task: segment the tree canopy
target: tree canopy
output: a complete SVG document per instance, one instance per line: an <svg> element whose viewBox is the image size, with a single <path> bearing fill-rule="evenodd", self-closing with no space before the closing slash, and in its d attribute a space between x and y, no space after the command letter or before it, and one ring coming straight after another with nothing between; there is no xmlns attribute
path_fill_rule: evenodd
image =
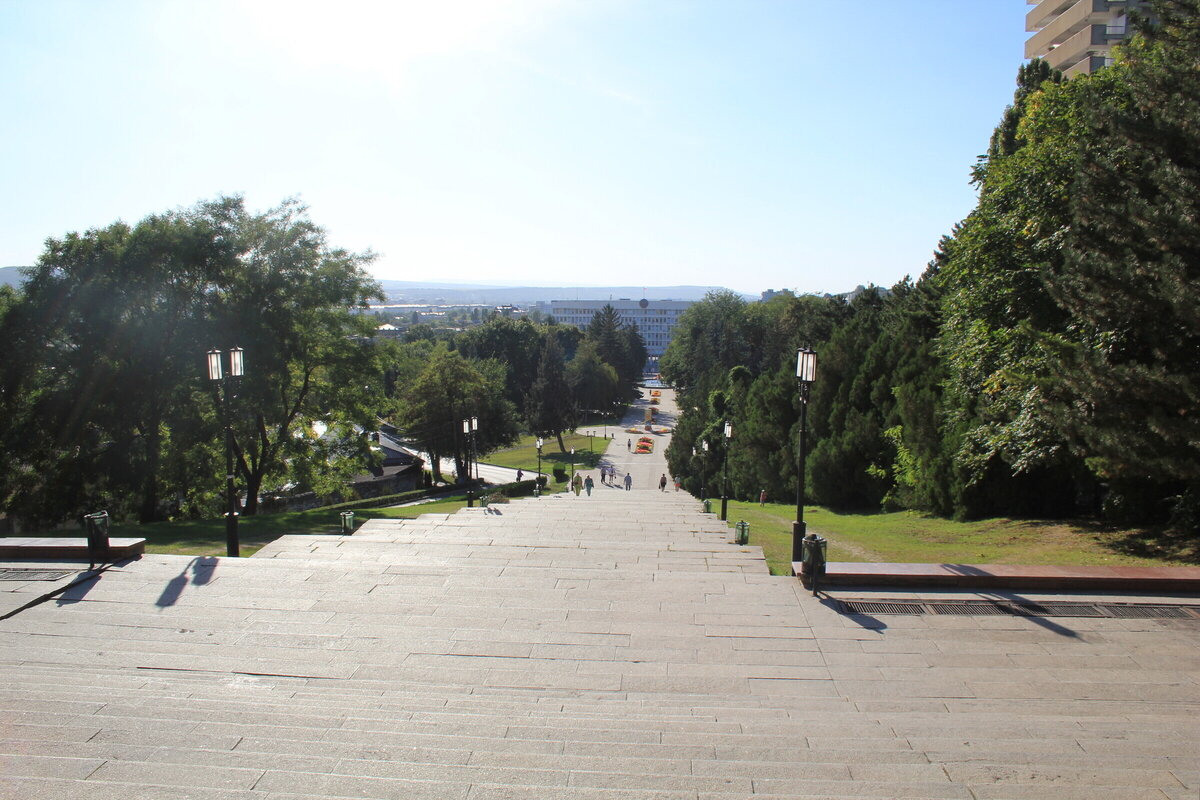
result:
<svg viewBox="0 0 1200 800"><path fill-rule="evenodd" d="M1200 0L1154 0L1155 23L1145 22L1111 67L1067 80L1037 60L1019 68L1015 95L971 176L980 193L976 208L944 238L920 278L853 298L780 297L749 305L733 294L711 295L684 314L662 363L662 374L679 388L683 414L667 458L690 489L714 490L714 457L701 448L722 416L732 418L738 444L729 453L734 496L784 495L795 480L797 393L789 362L799 345L815 346L820 358L809 414L812 445L807 485L812 500L847 508L904 507L960 516L1101 514L1146 523L1172 521L1179 530L1200 531L1200 140Z"/></svg>
<svg viewBox="0 0 1200 800"><path fill-rule="evenodd" d="M232 409L237 469L252 514L265 482L286 483L303 460L329 457L304 434L315 423L365 423L372 417L378 373L362 338L370 331L348 311L379 291L363 270L372 256L330 248L301 205L290 201L264 213L248 212L241 198L231 197L147 218L133 226L122 222L50 240L18 296L9 298L2 325L17 357L4 368L2 396L10 411L2 435L10 455L0 473L0 496L6 509L34 523L54 522L103 508L116 515L149 520L201 508L219 491L223 474L217 455L220 421L204 371L206 350L242 346L248 367Z"/></svg>

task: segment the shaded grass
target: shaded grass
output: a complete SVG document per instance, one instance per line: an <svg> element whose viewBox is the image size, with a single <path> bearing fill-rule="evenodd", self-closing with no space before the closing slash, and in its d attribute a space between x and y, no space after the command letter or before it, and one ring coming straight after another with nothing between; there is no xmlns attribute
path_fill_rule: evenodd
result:
<svg viewBox="0 0 1200 800"><path fill-rule="evenodd" d="M964 522L942 519L914 512L846 514L806 505L805 519L808 529L829 539L829 561L874 561L887 562L1054 565L1165 566L1200 563L1196 540L1165 540L1152 531L1110 529L1090 523L1000 518ZM730 501L728 520L731 525L742 519L750 524L750 544L762 547L773 574L790 574L794 506Z"/></svg>
<svg viewBox="0 0 1200 800"><path fill-rule="evenodd" d="M146 539L146 553L175 555L222 556L226 554L226 536L224 518L207 520L185 520L144 524L113 524L110 528L111 537L138 537ZM240 519L238 535L241 556L249 556L282 535L340 535L340 510L315 509L306 511L244 517ZM466 506L466 494L456 494L435 501L402 507L362 508L354 510L356 528L368 519L414 519L426 513L452 513ZM79 532L64 531L51 535L80 536Z"/></svg>

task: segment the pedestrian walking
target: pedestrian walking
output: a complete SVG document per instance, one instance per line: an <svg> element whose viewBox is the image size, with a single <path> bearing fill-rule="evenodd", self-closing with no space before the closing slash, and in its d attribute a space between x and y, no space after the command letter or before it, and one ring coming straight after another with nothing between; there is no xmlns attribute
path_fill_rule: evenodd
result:
<svg viewBox="0 0 1200 800"><path fill-rule="evenodd" d="M585 478L584 482L584 486L586 490L588 496L590 497L594 486L593 478L590 475Z"/></svg>
<svg viewBox="0 0 1200 800"><path fill-rule="evenodd" d="M571 484L572 488L574 492L577 497L581 494L582 484L581 476L577 473L573 478Z"/></svg>
<svg viewBox="0 0 1200 800"><path fill-rule="evenodd" d="M765 506L767 495L765 488L763 488L760 493L759 500L760 507Z"/></svg>
<svg viewBox="0 0 1200 800"><path fill-rule="evenodd" d="M631 451L631 439L627 439L627 451Z"/></svg>
<svg viewBox="0 0 1200 800"><path fill-rule="evenodd" d="M664 492L668 482L665 473L660 477L659 485L661 489L659 490Z"/></svg>
<svg viewBox="0 0 1200 800"><path fill-rule="evenodd" d="M679 477L675 477L674 482L674 489L677 493L681 487L681 480Z"/></svg>
<svg viewBox="0 0 1200 800"><path fill-rule="evenodd" d="M522 469L518 469L516 478L517 482L518 482L522 481L523 477L523 471Z"/></svg>
<svg viewBox="0 0 1200 800"><path fill-rule="evenodd" d="M631 490L632 482L632 478L630 473L626 473L624 477L624 486L626 491Z"/></svg>

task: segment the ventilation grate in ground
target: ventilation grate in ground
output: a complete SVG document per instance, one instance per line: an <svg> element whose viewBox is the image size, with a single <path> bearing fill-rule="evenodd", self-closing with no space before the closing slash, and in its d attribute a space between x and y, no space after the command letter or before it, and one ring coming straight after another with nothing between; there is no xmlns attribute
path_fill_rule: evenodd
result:
<svg viewBox="0 0 1200 800"><path fill-rule="evenodd" d="M841 600L839 611L848 614L900 614L913 615L924 614L958 616L1086 617L1095 618L1139 619L1186 619L1200 621L1200 606L1061 602L1011 602L986 600L936 601L909 601L897 602L854 600Z"/></svg>
<svg viewBox="0 0 1200 800"><path fill-rule="evenodd" d="M1023 616L1050 616L1073 617L1108 617L1101 608L1093 604L1041 603L1029 603L1027 604L1012 604L1012 613Z"/></svg>
<svg viewBox="0 0 1200 800"><path fill-rule="evenodd" d="M927 613L922 605L918 603L861 601L843 601L843 613L874 614L878 613L889 614L922 614Z"/></svg>
<svg viewBox="0 0 1200 800"><path fill-rule="evenodd" d="M53 581L60 580L75 573L75 570L45 570L18 568L0 568L0 581Z"/></svg>
<svg viewBox="0 0 1200 800"><path fill-rule="evenodd" d="M948 602L928 603L931 613L940 615L979 616L1011 615L1013 613L1010 607L1004 604L984 601L986 602Z"/></svg>
<svg viewBox="0 0 1200 800"><path fill-rule="evenodd" d="M1188 619L1200 616L1200 608L1194 606L1190 607L1172 606L1115 605L1104 607L1113 617L1120 618L1179 618Z"/></svg>

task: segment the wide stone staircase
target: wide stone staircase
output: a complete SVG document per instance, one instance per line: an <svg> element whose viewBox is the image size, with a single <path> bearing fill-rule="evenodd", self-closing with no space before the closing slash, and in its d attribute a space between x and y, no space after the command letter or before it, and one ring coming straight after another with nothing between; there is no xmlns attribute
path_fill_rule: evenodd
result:
<svg viewBox="0 0 1200 800"><path fill-rule="evenodd" d="M0 623L0 798L270 798L662 799L815 798L1195 798L1200 782L1195 750L1199 694L1196 628L1161 620L1090 620L1066 633L1020 619L855 621L808 595L794 578L769 576L759 549L732 545L730 530L686 494L597 488L593 497L555 496L404 521L370 521L350 536L286 536L248 559L144 556Z"/></svg>

